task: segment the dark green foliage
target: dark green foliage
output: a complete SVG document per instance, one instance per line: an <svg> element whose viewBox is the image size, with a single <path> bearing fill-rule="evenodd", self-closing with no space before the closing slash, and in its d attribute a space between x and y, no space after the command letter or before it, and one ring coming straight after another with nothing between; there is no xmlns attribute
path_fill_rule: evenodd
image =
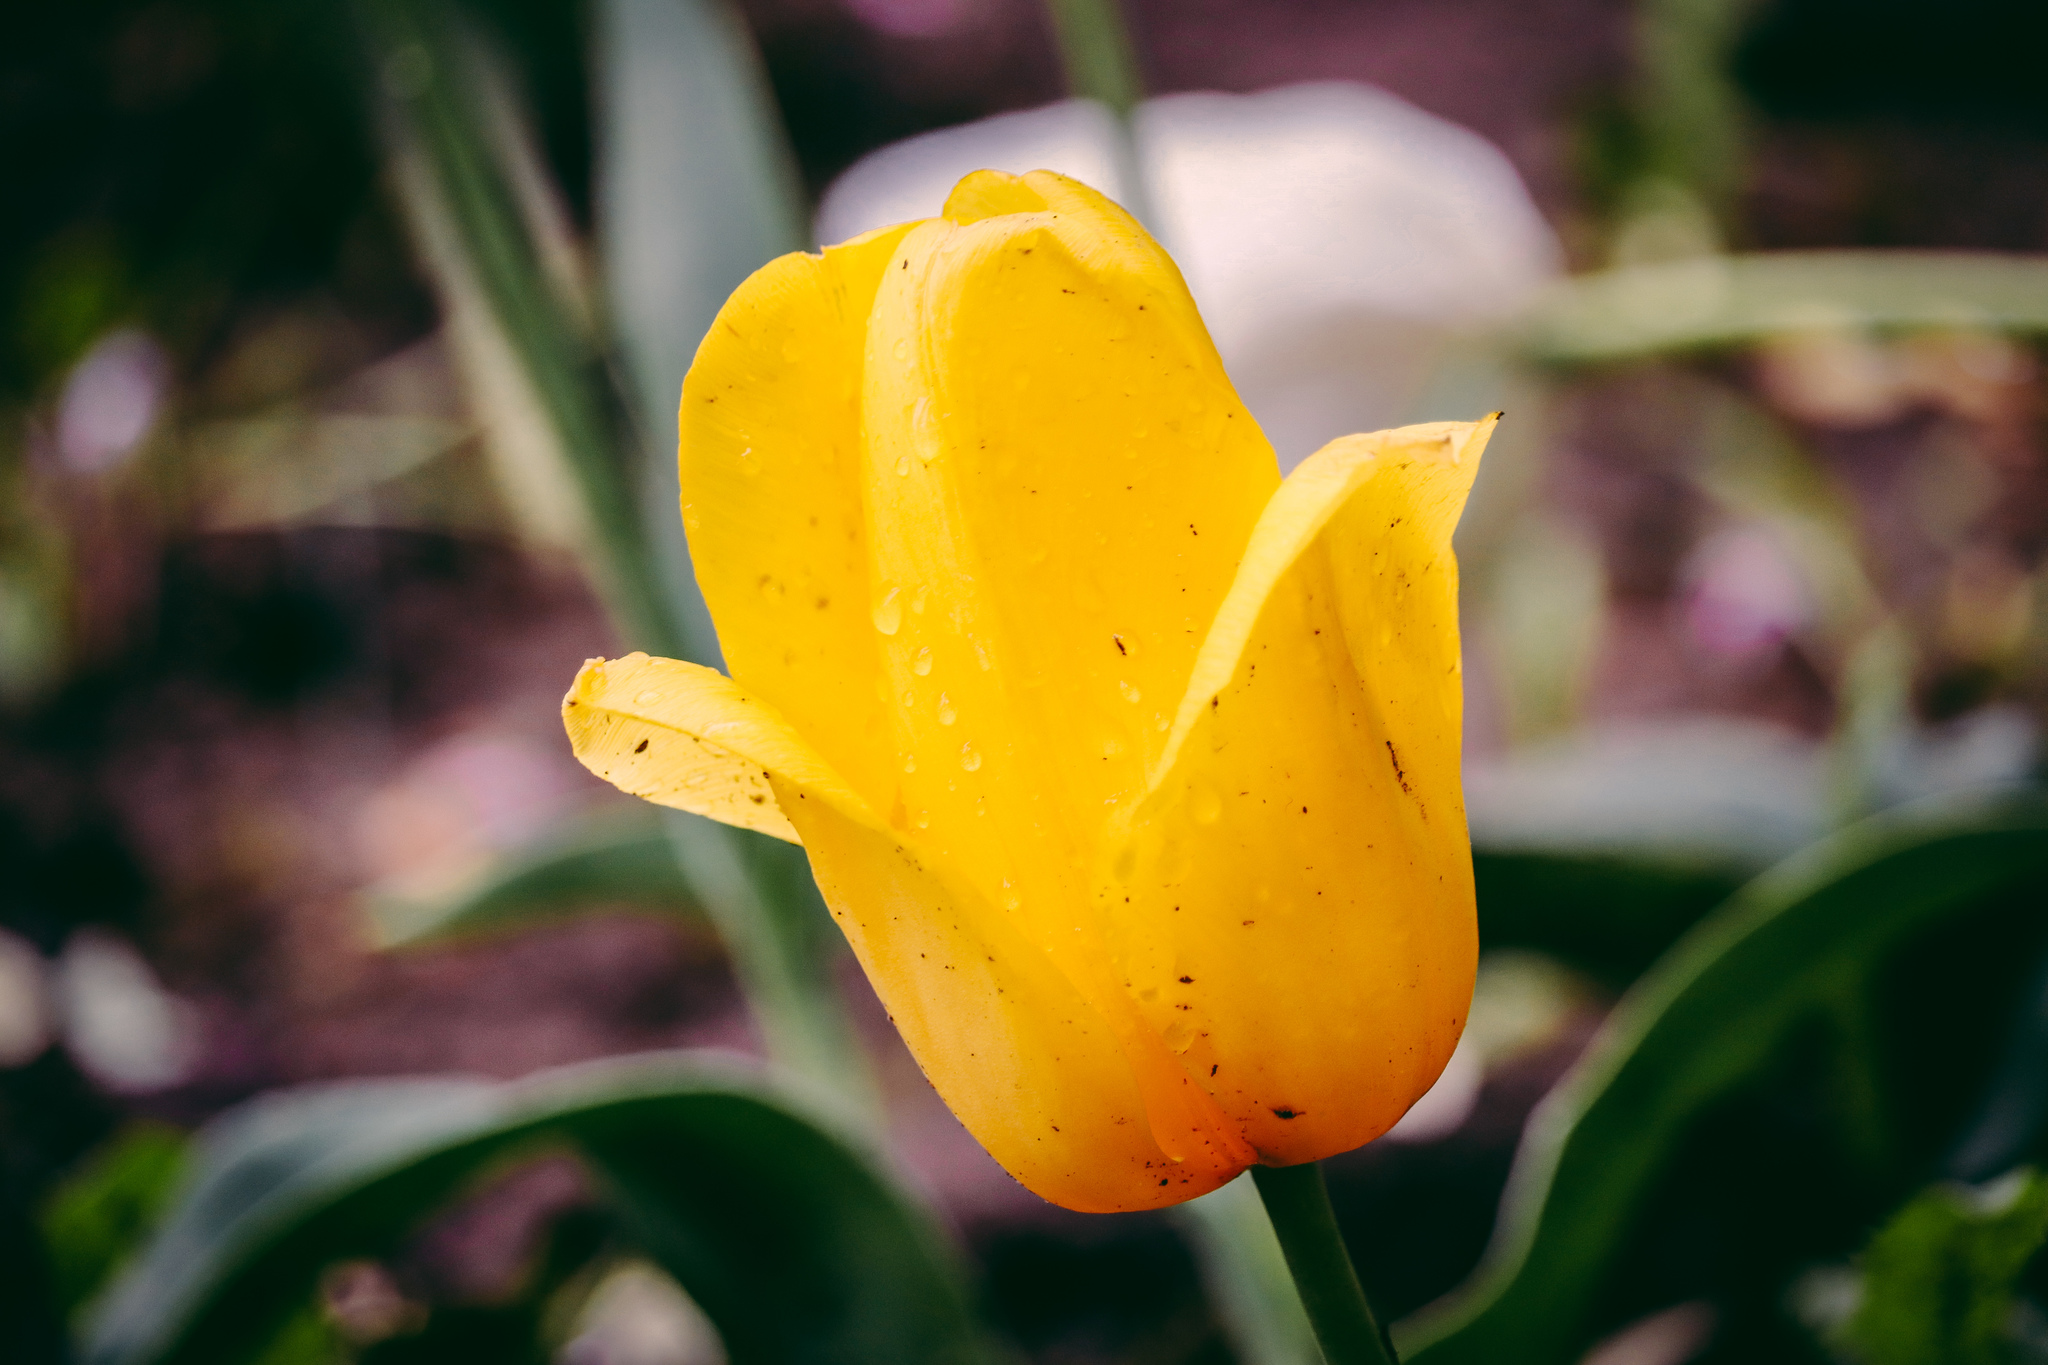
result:
<svg viewBox="0 0 2048 1365"><path fill-rule="evenodd" d="M123 1131L92 1155L49 1196L40 1222L52 1269L53 1291L62 1312L71 1313L95 1294L156 1226L185 1167L185 1136L161 1124L138 1123Z"/></svg>
<svg viewBox="0 0 2048 1365"><path fill-rule="evenodd" d="M1581 1062L1538 1111L1525 1135L1486 1264L1456 1296L1397 1329L1415 1365L1470 1361L1571 1362L1598 1333L1616 1282L1637 1269L1626 1255L1645 1226L1678 1222L1688 1193L1715 1171L1715 1206L1685 1214L1708 1225L1732 1211L1779 1217L1778 1240L1818 1241L1873 1199L1896 1204L1901 1169L1937 1158L1986 1080L1985 1038L1941 1030L1947 1017L1984 1034L2009 1021L2015 960L2023 973L2042 947L2039 905L2048 885L2048 805L1969 801L1868 821L1763 876L1695 928L1629 991ZM1780 1147L1760 1150L1737 1102L1756 1103L1759 1084L1797 1069L1817 1048L1853 1063L1827 1068L1836 1085L1797 1084L1763 1128ZM1910 1001L1895 988L1900 974L1916 982L1963 979L1975 988L1950 999ZM1749 1245L1740 1259L1767 1278L1778 1274L1789 1245ZM1867 1029L1862 1005L1876 994L1887 1002L1886 1019L1910 1018L1912 1033ZM1910 1104L1885 1093L1904 1074L1916 1078ZM1836 1131L1833 1160L1806 1160ZM1959 941L1928 937L1951 925L1971 931ZM1741 1196L1774 1190L1763 1209ZM1871 1068L1865 1083L1842 1083L1860 1067Z"/></svg>
<svg viewBox="0 0 2048 1365"><path fill-rule="evenodd" d="M389 1256L434 1209L510 1159L550 1147L568 1147L587 1162L631 1235L689 1291L717 1326L734 1362L965 1362L980 1356L950 1252L924 1217L836 1127L728 1062L668 1053L574 1067L509 1084L454 1079L348 1083L261 1098L201 1137L194 1180L145 1258L112 1292L83 1352L87 1365L225 1365L256 1360L291 1324L327 1266L352 1258Z"/></svg>
<svg viewBox="0 0 2048 1365"><path fill-rule="evenodd" d="M2009 1336L2015 1289L2023 1270L2048 1237L2048 1178L2024 1168L1981 1188L1940 1184L1916 1196L1876 1234L1860 1260L1863 1279L1860 1306L1842 1330L1842 1341L1865 1365L2000 1365L2013 1359Z"/></svg>

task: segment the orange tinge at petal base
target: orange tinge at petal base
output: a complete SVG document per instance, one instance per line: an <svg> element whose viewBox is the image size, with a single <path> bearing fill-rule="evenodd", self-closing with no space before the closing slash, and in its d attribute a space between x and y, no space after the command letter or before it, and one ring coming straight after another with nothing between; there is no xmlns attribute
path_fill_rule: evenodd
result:
<svg viewBox="0 0 2048 1365"><path fill-rule="evenodd" d="M980 172L960 182L941 216L770 262L733 294L697 353L681 403L682 517L730 674L642 655L586 663L563 707L580 761L631 794L802 843L830 908L925 1074L966 1126L1021 1183L1055 1203L1089 1212L1156 1208L1207 1193L1253 1163L1296 1164L1350 1149L1381 1135L1432 1085L1459 1039L1470 999L1477 950L1471 867L1460 781L1461 679L1452 534L1494 417L1335 439L1287 476L1227 378L1177 268L1130 216L1089 188L1057 175Z"/></svg>

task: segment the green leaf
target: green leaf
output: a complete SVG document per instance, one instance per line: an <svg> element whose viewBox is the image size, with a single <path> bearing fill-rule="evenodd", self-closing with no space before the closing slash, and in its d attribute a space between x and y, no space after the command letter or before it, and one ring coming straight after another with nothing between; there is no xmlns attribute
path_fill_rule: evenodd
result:
<svg viewBox="0 0 2048 1365"><path fill-rule="evenodd" d="M679 522L667 442L651 460L588 297L570 264L578 254L558 215L508 74L445 0L362 0L358 7L392 179L424 263L439 289L474 402L536 525L552 518L561 538L576 546L625 640L652 653L711 661L715 649L673 537ZM873 1078L831 980L842 944L812 884L800 849L683 815L665 826L696 901L718 927L773 1058L872 1109ZM743 164L775 142L758 90L745 70L711 78L721 61L743 61L744 33L708 0L666 17L650 0L605 15L609 60L626 34L673 56L692 43L707 44L668 77L687 76L691 125L680 141L745 135L724 175L696 185L609 186L606 209L688 201L707 223L727 216L730 206L704 199L758 178L757 204L709 230L719 247L680 291L647 281L651 295L697 306L731 266L729 231L788 232L787 208L771 184L783 169ZM675 111L661 99L637 99L607 110L606 164L623 175L635 147L679 140L675 127L638 125ZM634 337L644 387L662 383L676 340L667 334ZM633 157L631 165L659 178L723 160L709 145L694 160ZM639 240L633 260L659 261L662 247ZM779 239L755 244L767 255L785 248ZM633 77L639 90L652 78L643 64Z"/></svg>
<svg viewBox="0 0 2048 1365"><path fill-rule="evenodd" d="M680 516L676 451L678 394L696 350L726 299L751 273L776 256L807 247L810 235L801 183L762 64L745 23L726 0L604 0L594 8L600 152L596 174L597 221L608 307L630 375L648 448L639 493L657 573L691 661L717 667L720 654L707 609L697 589Z"/></svg>
<svg viewBox="0 0 2048 1365"><path fill-rule="evenodd" d="M1487 950L1515 948L1541 952L1612 987L1625 987L1740 885L1742 877L1723 863L1589 853L1581 854L1474 849L1474 862L1481 944Z"/></svg>
<svg viewBox="0 0 2048 1365"><path fill-rule="evenodd" d="M225 1117L198 1138L196 1175L147 1253L106 1299L82 1356L87 1365L234 1365L256 1359L311 1295L323 1268L340 1259L388 1255L438 1205L483 1173L540 1146L565 1145L580 1153L616 1201L618 1214L716 1323L733 1362L957 1362L981 1358L951 1252L930 1223L834 1119L733 1061L699 1054L656 1054L560 1069L508 1084L456 1079L350 1082L262 1098Z"/></svg>
<svg viewBox="0 0 2048 1365"><path fill-rule="evenodd" d="M2001 1365L2011 1357L2008 1328L2019 1276L2048 1237L2048 1178L2023 1168L1982 1187L1938 1184L1913 1199L1876 1234L1861 1258L1863 1281L1859 1307L1841 1332L1843 1340L1866 1365Z"/></svg>
<svg viewBox="0 0 2048 1365"><path fill-rule="evenodd" d="M1410 1365L1513 1360L1528 1365L1570 1361L1584 1347L1599 1294L1634 1226L1633 1219L1697 1118L1778 1056L1796 1029L1837 1005L1845 982L1863 981L1911 936L2048 877L2048 803L2031 797L2000 803L1958 801L1880 817L1846 831L1759 878L1687 935L1623 998L1582 1060L1532 1117L1520 1148L1488 1257L1465 1287L1395 1329Z"/></svg>
<svg viewBox="0 0 2048 1365"><path fill-rule="evenodd" d="M572 916L593 907L628 905L662 912L693 923L705 922L654 807L637 802L583 821L530 848L480 886L458 899L434 905L385 900L371 907L387 944L417 944L517 928Z"/></svg>
<svg viewBox="0 0 2048 1365"><path fill-rule="evenodd" d="M96 1294L157 1223L184 1168L186 1140L183 1134L161 1123L141 1122L129 1126L86 1158L44 1201L41 1222L57 1298L65 1313L74 1311Z"/></svg>
<svg viewBox="0 0 2048 1365"><path fill-rule="evenodd" d="M1665 264L1628 267L1582 276L1561 284L1530 321L1522 343L1531 359L1550 366L1610 363L1662 354L1743 345L1777 334L1811 330L1817 320L1831 326L1891 329L1972 326L2024 333L2048 333L2048 265L2037 257L1965 252L1833 250L1702 257Z"/></svg>

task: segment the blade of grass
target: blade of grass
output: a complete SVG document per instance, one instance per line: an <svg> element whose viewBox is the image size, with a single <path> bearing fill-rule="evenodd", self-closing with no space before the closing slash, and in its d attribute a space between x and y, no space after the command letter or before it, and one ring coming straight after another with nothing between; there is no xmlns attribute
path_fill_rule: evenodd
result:
<svg viewBox="0 0 2048 1365"><path fill-rule="evenodd" d="M471 380L482 405L499 409L494 425L525 442L540 503L562 514L563 537L578 549L625 640L652 653L715 659L715 642L681 565L664 574L651 525L679 520L673 492L643 516L645 470L672 462L646 459L639 425L587 299L564 265L576 253L551 247L545 174L524 149L509 81L492 67L490 53L449 6L436 0L362 0L359 12L376 80L378 113L405 215L460 334L470 338ZM799 850L760 849L754 837L679 815L673 840L691 891L721 932L772 1056L871 1113L874 1104L870 1073L831 977L839 946L809 884Z"/></svg>

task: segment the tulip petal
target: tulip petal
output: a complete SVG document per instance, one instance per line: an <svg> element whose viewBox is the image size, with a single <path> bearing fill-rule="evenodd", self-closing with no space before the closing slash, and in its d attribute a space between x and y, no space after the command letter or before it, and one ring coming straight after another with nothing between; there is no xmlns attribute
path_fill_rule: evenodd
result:
<svg viewBox="0 0 2048 1365"><path fill-rule="evenodd" d="M1383 1133L1434 1082L1463 1028L1477 953L1471 870L1459 776L1461 710L1453 529L1495 418L1476 423L1443 423L1339 440L1305 461L1268 504L1198 658L1155 778L1103 880L1111 946L1141 1008L1268 1162L1285 1165L1351 1149Z"/></svg>
<svg viewBox="0 0 2048 1365"><path fill-rule="evenodd" d="M893 1022L934 1088L970 1132L1014 1178L1045 1199L1084 1212L1133 1211L1179 1203L1227 1183L1251 1160L1248 1148L1199 1145L1189 1160L1175 1160L1157 1139L1159 1101L1147 1095L1126 1060L1125 1042L1053 961L1012 923L905 841L823 802L809 802L794 813L821 889ZM1178 1080L1213 1114L1214 1105L1182 1076Z"/></svg>
<svg viewBox="0 0 2048 1365"><path fill-rule="evenodd" d="M719 673L691 664L636 654L586 663L564 703L563 715L577 756L591 770L634 795L790 840L801 836L828 904L928 1078L976 1137L1025 1185L1056 1203L1092 1211L1132 1210L1175 1203L1215 1188L1243 1169L1249 1150L1184 1140L1197 1159L1177 1160L1154 1137L1158 1112L1173 1107L1147 1098L1113 1022L1103 1018L1044 952L928 855L882 822L851 787L771 709ZM1214 1123L1215 1105L1182 1075L1176 1082Z"/></svg>
<svg viewBox="0 0 2048 1365"><path fill-rule="evenodd" d="M718 314L685 380L679 418L682 510L696 575L712 615L731 676L783 714L858 790L885 804L891 761L870 599L860 476L860 396L867 320L878 283L908 227L875 232L815 255L792 253L769 263L743 283Z"/></svg>
<svg viewBox="0 0 2048 1365"><path fill-rule="evenodd" d="M799 783L858 801L771 709L747 696L730 678L698 665L635 653L616 660L593 659L584 663L563 703L563 718L577 759L598 776L629 793L651 801L794 842L799 836L778 804L769 773L780 770Z"/></svg>
<svg viewBox="0 0 2048 1365"><path fill-rule="evenodd" d="M1280 480L1272 451L1233 391L1176 267L1121 209L1082 185L1042 171L1018 178L982 171L962 182L942 218L913 228L876 293L865 376L870 564L899 750L917 765L902 781L906 803L931 817L935 840L977 848L964 861L989 871L991 894L1013 862L1074 861L1078 847L1093 848L1114 803L1141 795L1148 761L1160 751L1201 637L1229 585L1259 510Z"/></svg>

